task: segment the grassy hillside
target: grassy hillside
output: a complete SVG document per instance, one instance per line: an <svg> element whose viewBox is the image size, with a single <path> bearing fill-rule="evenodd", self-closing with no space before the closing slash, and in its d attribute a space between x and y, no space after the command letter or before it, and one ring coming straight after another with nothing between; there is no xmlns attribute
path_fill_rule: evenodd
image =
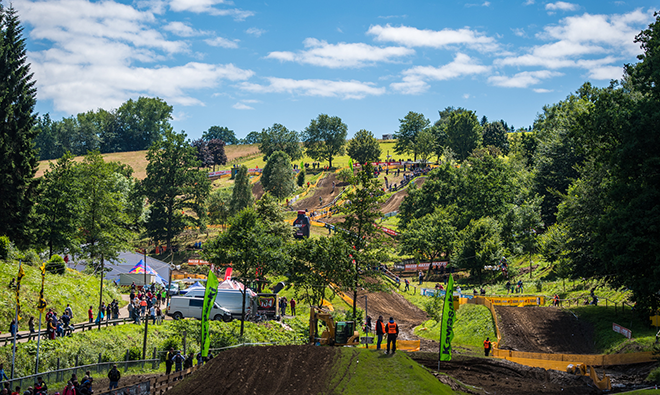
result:
<svg viewBox="0 0 660 395"><path fill-rule="evenodd" d="M74 322L86 321L89 305L98 306L100 285L99 277L90 276L68 268L63 275L54 275L47 272L45 281L44 296L49 308L53 308L61 315L68 302L71 306L74 314ZM39 268L23 264L25 275L22 281L20 294L21 312L20 330L27 330L27 322L31 314L35 317L35 324L38 320L39 313L36 308L41 287L41 273ZM15 310L15 290L9 288L9 282L18 275L18 262L0 262L0 327L3 332L8 331L10 321L14 318ZM121 295L115 287L106 281L104 285L103 299L108 303L115 299L121 301Z"/></svg>
<svg viewBox="0 0 660 395"><path fill-rule="evenodd" d="M438 394L454 394L451 388L441 383L427 370L412 360L404 353L397 353L392 356L385 355L381 352L359 348L341 348L341 357L333 368L332 376L330 380L328 393L345 394Z"/></svg>
<svg viewBox="0 0 660 395"><path fill-rule="evenodd" d="M107 161L117 161L130 166L134 171L133 176L139 179L144 179L146 176L146 167L148 163L146 159L146 155L147 151L135 151L133 152L124 152L104 154L102 156ZM257 145L230 145L225 147L225 152L230 163L232 164L243 159L252 157L259 153ZM39 168L35 176L40 178L49 167L50 160L39 162ZM75 161L80 162L83 160L82 155L74 158Z"/></svg>
<svg viewBox="0 0 660 395"><path fill-rule="evenodd" d="M228 164L224 166L216 167L216 170L230 169L234 164L240 163L250 168L257 167L263 168L265 162L259 152L257 145L230 145L225 147L225 151L228 159ZM134 177L141 179L146 178L146 168L147 164L146 155L146 151L135 151L133 152L125 152L105 154L102 155L106 161L117 161L130 166L134 171ZM394 157L398 158L394 153L394 141L380 141L381 151L382 149L381 160L386 161L388 153ZM346 155L334 158L333 163L333 167L343 167L348 165L349 157ZM36 177L41 177L49 167L50 160L48 161L40 161ZM301 162L312 163L313 161L310 157L306 156L294 162L298 164ZM84 157L80 156L73 159L78 162L82 161ZM327 161L321 165L327 165Z"/></svg>

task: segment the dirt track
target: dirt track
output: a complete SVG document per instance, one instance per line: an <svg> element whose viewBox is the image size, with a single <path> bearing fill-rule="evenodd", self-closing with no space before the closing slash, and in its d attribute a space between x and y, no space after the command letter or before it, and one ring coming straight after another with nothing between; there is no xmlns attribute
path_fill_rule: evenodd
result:
<svg viewBox="0 0 660 395"><path fill-rule="evenodd" d="M306 209L310 211L316 210L329 203L340 193L343 187L347 185L346 183L341 183L336 177L336 173L330 173L319 180L313 191L313 195L305 198L295 203L293 207L296 210L301 210ZM332 192L333 188L332 184L334 180L335 186L334 193ZM318 201L320 196L322 198L322 202Z"/></svg>
<svg viewBox="0 0 660 395"><path fill-rule="evenodd" d="M337 356L337 349L330 347L302 346L269 346L262 347L238 348L221 352L201 369L168 392L168 395L177 395L264 394L315 394L326 392L327 376Z"/></svg>
<svg viewBox="0 0 660 395"><path fill-rule="evenodd" d="M504 360L489 358L458 357L454 356L451 362L441 362L439 371L447 374L463 383L482 388L489 394L505 395L561 394L573 394L578 395L598 393L588 377L571 375L567 373L523 366ZM423 353L411 353L411 358L435 372L438 368L437 354ZM439 379L444 382L449 381L440 375ZM475 393L484 393L480 391Z"/></svg>
<svg viewBox="0 0 660 395"><path fill-rule="evenodd" d="M512 307L496 306L495 310L500 318L500 329L503 340L500 348L520 351L550 353L583 354L594 354L595 350L593 344L593 328L585 322L577 320L572 314L563 310L551 307Z"/></svg>

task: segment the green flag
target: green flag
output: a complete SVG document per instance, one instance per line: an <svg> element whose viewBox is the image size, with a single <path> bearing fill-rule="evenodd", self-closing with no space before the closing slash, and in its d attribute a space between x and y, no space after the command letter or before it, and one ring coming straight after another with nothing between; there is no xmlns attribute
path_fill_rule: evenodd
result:
<svg viewBox="0 0 660 395"><path fill-rule="evenodd" d="M218 291L218 280L215 274L210 269L206 284L202 314L201 349L202 349L201 353L202 357L207 357L210 345L209 326L209 317L215 302Z"/></svg>
<svg viewBox="0 0 660 395"><path fill-rule="evenodd" d="M454 283L453 278L450 274L447 284L442 317L440 340L440 361L451 361L451 342L454 336L453 329L453 325L455 314L453 301Z"/></svg>
<svg viewBox="0 0 660 395"><path fill-rule="evenodd" d="M352 172L353 170L353 162L352 158L349 158L349 166L351 170Z"/></svg>

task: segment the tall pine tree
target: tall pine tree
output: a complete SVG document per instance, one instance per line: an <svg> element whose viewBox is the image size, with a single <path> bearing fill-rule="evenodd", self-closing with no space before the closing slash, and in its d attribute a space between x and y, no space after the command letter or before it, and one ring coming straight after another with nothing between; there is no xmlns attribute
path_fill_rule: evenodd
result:
<svg viewBox="0 0 660 395"><path fill-rule="evenodd" d="M22 28L15 9L11 5L7 10L0 8L0 159L0 235L7 235L19 245L26 245L29 241L29 219L33 203L34 189L34 177L37 167L37 153L33 142L37 132L33 127L36 121L36 115L33 111L36 103L36 93L35 82L26 59L25 40L22 36Z"/></svg>

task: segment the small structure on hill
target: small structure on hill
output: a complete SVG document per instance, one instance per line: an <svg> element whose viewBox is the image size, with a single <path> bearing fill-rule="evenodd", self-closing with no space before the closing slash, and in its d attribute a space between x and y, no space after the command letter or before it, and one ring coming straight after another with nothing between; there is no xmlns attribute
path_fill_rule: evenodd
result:
<svg viewBox="0 0 660 395"><path fill-rule="evenodd" d="M298 239L302 239L304 237L309 237L310 233L310 228L311 224L310 219L307 215L305 210L299 210L296 220L292 223L295 231L294 238Z"/></svg>

